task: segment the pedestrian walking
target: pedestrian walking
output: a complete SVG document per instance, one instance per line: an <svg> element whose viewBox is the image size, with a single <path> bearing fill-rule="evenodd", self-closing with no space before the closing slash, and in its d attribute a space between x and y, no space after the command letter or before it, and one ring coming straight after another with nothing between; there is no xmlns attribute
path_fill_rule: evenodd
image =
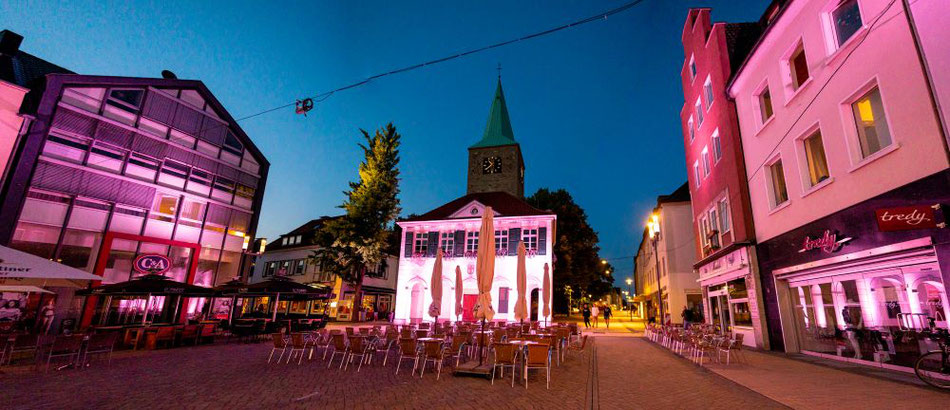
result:
<svg viewBox="0 0 950 410"><path fill-rule="evenodd" d="M684 325L684 329L689 329L690 325L694 320L694 312L685 305L682 311L681 315Z"/></svg>
<svg viewBox="0 0 950 410"><path fill-rule="evenodd" d="M611 307L608 305L604 307L603 315L607 330L608 328L609 330L609 325L610 319L612 315L612 311Z"/></svg>
<svg viewBox="0 0 950 410"><path fill-rule="evenodd" d="M596 329L599 325L599 317L600 311L599 307L595 304L591 309L591 313L593 318L593 325Z"/></svg>
<svg viewBox="0 0 950 410"><path fill-rule="evenodd" d="M582 314L584 319L585 327L589 328L591 324L590 320L591 318L591 310L589 305L587 304L583 304L582 309Z"/></svg>

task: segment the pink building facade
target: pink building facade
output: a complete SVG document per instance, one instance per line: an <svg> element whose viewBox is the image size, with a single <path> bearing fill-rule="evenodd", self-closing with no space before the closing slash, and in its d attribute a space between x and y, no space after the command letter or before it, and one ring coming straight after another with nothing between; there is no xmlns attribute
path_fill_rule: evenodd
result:
<svg viewBox="0 0 950 410"><path fill-rule="evenodd" d="M923 61L946 62L946 48L933 47L935 34L946 38L948 25L939 26L936 17L950 13L946 2L930 2L926 20L909 19L902 1L874 0L798 0L774 3L765 15L765 31L727 88L737 107L753 217L771 348L878 366L906 370L921 353L936 347L925 335L931 323L946 329L948 310L946 283L950 282L950 251L942 204L950 203L950 175L944 121L936 101L950 96L930 74L946 72L946 67L928 71ZM920 53L917 44L931 44L931 57ZM929 43L916 37L926 32Z"/></svg>
<svg viewBox="0 0 950 410"><path fill-rule="evenodd" d="M726 95L726 84L761 32L759 23L712 23L710 9L702 8L689 10L683 30L684 61L681 73L684 96L681 118L694 226L696 262L693 268L698 272L703 302L698 310L706 322L717 326L726 331L743 334L743 343L750 346L767 347L764 315L759 314L762 310L759 279L755 258L753 225L735 105ZM680 315L681 306L674 306L674 320Z"/></svg>

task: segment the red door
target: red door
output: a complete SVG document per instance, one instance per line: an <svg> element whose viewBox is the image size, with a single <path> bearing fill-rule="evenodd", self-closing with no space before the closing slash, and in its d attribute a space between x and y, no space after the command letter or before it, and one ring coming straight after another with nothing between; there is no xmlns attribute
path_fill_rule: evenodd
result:
<svg viewBox="0 0 950 410"><path fill-rule="evenodd" d="M473 311L477 301L478 296L474 294L464 294L463 297L463 307L462 320L467 321L474 321L475 317Z"/></svg>

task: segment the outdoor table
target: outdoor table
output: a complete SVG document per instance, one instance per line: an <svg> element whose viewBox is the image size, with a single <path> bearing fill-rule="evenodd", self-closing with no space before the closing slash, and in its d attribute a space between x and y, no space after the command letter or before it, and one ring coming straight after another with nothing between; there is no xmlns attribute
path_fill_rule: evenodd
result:
<svg viewBox="0 0 950 410"><path fill-rule="evenodd" d="M446 339L444 338L430 337L426 337L422 338L416 339L420 342L434 341L445 342Z"/></svg>

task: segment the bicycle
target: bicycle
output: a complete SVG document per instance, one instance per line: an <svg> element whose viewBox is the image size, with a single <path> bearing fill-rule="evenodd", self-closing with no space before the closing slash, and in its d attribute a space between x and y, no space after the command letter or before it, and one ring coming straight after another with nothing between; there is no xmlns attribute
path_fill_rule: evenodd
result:
<svg viewBox="0 0 950 410"><path fill-rule="evenodd" d="M946 329L933 329L933 319L931 319L931 327L930 338L938 343L939 349L928 352L920 356L917 360L914 367L916 376L924 382L934 387L942 389L950 389L950 346L947 342L950 337L950 332Z"/></svg>

